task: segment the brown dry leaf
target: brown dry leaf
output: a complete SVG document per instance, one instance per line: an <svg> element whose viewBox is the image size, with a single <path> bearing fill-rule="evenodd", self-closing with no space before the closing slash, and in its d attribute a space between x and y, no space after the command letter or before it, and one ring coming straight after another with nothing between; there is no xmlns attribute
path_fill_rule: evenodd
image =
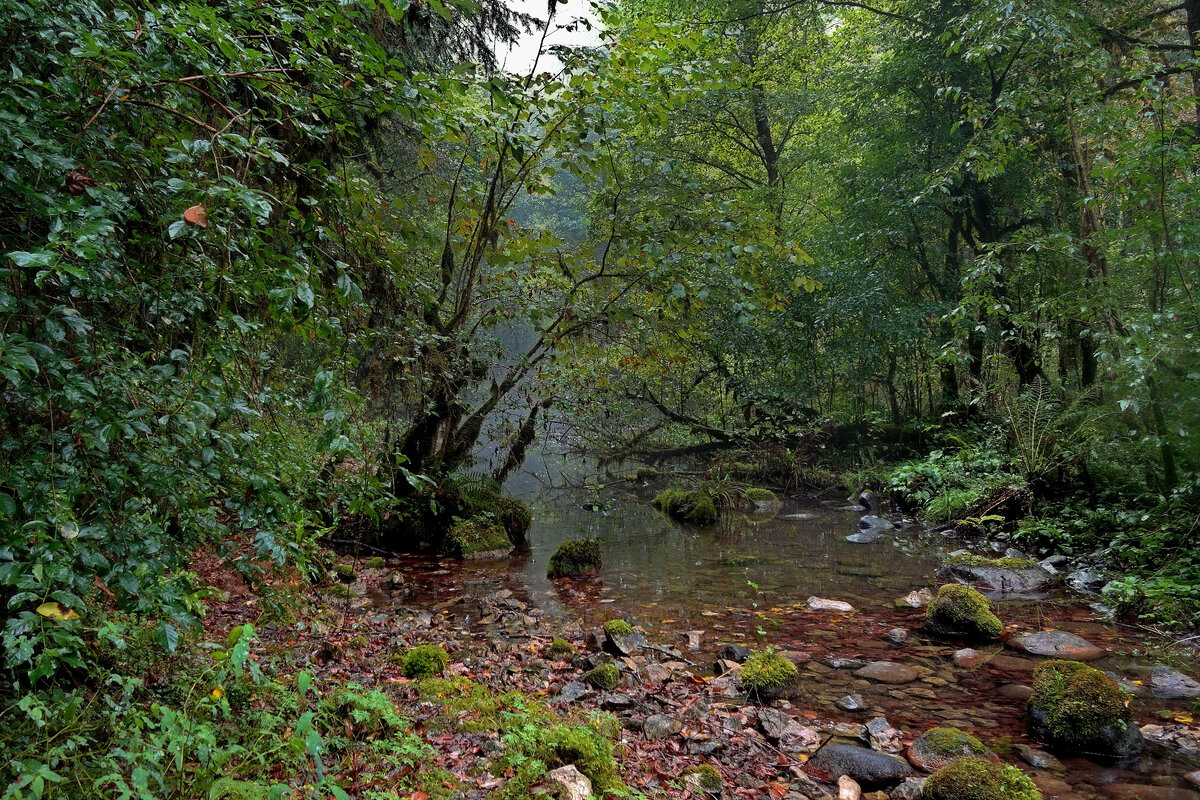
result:
<svg viewBox="0 0 1200 800"><path fill-rule="evenodd" d="M197 204L192 206L185 210L183 216L185 221L203 228L207 228L207 218L206 211L202 205Z"/></svg>

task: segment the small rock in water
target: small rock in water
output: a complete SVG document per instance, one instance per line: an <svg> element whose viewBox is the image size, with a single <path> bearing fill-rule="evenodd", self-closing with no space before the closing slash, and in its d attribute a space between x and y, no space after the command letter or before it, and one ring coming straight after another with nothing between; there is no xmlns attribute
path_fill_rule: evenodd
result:
<svg viewBox="0 0 1200 800"><path fill-rule="evenodd" d="M868 544L876 542L885 537L885 534L873 532L861 532L863 533L853 534L845 537L846 541L859 544Z"/></svg>
<svg viewBox="0 0 1200 800"><path fill-rule="evenodd" d="M888 796L889 800L920 800L922 796L926 778L906 778L906 779L895 788Z"/></svg>
<svg viewBox="0 0 1200 800"><path fill-rule="evenodd" d="M1105 584L1105 577L1095 571L1083 569L1070 572L1065 579L1065 583L1070 587L1079 591L1092 592L1096 591Z"/></svg>
<svg viewBox="0 0 1200 800"><path fill-rule="evenodd" d="M1009 558L1027 560L1030 558L1021 551L1015 548L1010 547L1005 550L1004 555L1005 558Z"/></svg>
<svg viewBox="0 0 1200 800"><path fill-rule="evenodd" d="M999 694L1007 699L1022 701L1026 701L1033 695L1033 688L1024 684L1009 683L1001 686L997 690Z"/></svg>
<svg viewBox="0 0 1200 800"><path fill-rule="evenodd" d="M831 783L843 775L850 776L864 788L871 789L892 787L906 777L913 775L913 769L907 762L898 757L851 745L825 745L804 765L804 771L817 779Z"/></svg>
<svg viewBox="0 0 1200 800"><path fill-rule="evenodd" d="M893 628L884 635L884 638L889 641L896 644L902 644L907 640L909 635L908 631L902 628Z"/></svg>
<svg viewBox="0 0 1200 800"><path fill-rule="evenodd" d="M836 701L835 705L845 711L850 712L855 712L868 710L869 706L864 701L861 695L857 694L852 694L842 697Z"/></svg>
<svg viewBox="0 0 1200 800"><path fill-rule="evenodd" d="M1104 655L1104 650L1076 635L1065 631L1042 631L1020 635L1010 640L1008 644L1016 649L1032 654L1076 661L1085 661L1094 660Z"/></svg>
<svg viewBox="0 0 1200 800"><path fill-rule="evenodd" d="M861 800L862 794L861 788L855 780L847 775L844 775L838 778L838 791L837 800Z"/></svg>
<svg viewBox="0 0 1200 800"><path fill-rule="evenodd" d="M920 608L925 607L934 600L934 594L929 588L923 588L918 590L914 590L904 597L896 600L895 604L897 607Z"/></svg>
<svg viewBox="0 0 1200 800"><path fill-rule="evenodd" d="M866 665L868 662L862 659L838 657L833 657L823 660L825 664L834 669L858 669Z"/></svg>
<svg viewBox="0 0 1200 800"><path fill-rule="evenodd" d="M1034 768L1055 771L1064 771L1065 767L1055 756L1043 750L1022 743L1013 745L1014 751L1027 763Z"/></svg>
<svg viewBox="0 0 1200 800"><path fill-rule="evenodd" d="M1200 683L1178 671L1164 666L1156 666L1151 670L1148 682L1155 697L1163 699L1176 699L1200 697Z"/></svg>
<svg viewBox="0 0 1200 800"><path fill-rule="evenodd" d="M683 726L681 720L673 716L662 714L657 714L649 717L643 722L642 730L647 739L654 740L664 739L681 732Z"/></svg>
<svg viewBox="0 0 1200 800"><path fill-rule="evenodd" d="M967 668L976 666L983 661L983 656L977 651L971 648L963 648L954 653L953 658L954 663L958 666Z"/></svg>
<svg viewBox="0 0 1200 800"><path fill-rule="evenodd" d="M819 611L852 612L856 609L850 604L843 601L830 600L814 596L810 596L807 601L807 606L810 610Z"/></svg>
<svg viewBox="0 0 1200 800"><path fill-rule="evenodd" d="M547 782L557 789L560 800L588 800L592 794L592 785L590 780L585 776L573 765L567 765L551 771L546 775Z"/></svg>
<svg viewBox="0 0 1200 800"><path fill-rule="evenodd" d="M901 751L903 747L901 740L902 735L900 731L892 727L884 717L877 717L866 723L866 729L872 749L882 752L895 753Z"/></svg>
<svg viewBox="0 0 1200 800"><path fill-rule="evenodd" d="M920 676L919 670L910 666L893 662L883 661L877 661L855 671L856 676L891 685L898 685L912 682Z"/></svg>
<svg viewBox="0 0 1200 800"><path fill-rule="evenodd" d="M741 645L735 644L727 644L717 651L716 656L717 659L732 661L736 663L743 663L749 658L752 653L749 649Z"/></svg>
<svg viewBox="0 0 1200 800"><path fill-rule="evenodd" d="M795 513L782 516L781 518L785 520L793 520L797 521L802 520L807 520L815 518L815 515L811 513L805 513Z"/></svg>

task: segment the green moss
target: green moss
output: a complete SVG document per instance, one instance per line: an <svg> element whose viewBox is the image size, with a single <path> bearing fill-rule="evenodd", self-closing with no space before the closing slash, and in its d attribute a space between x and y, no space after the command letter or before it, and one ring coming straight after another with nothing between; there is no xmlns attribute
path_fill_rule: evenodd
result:
<svg viewBox="0 0 1200 800"><path fill-rule="evenodd" d="M722 787L722 779L720 774L712 765L704 764L686 768L680 775L686 783L691 783L707 794L720 794Z"/></svg>
<svg viewBox="0 0 1200 800"><path fill-rule="evenodd" d="M369 569L382 569L385 567L386 563L382 557L377 556L370 559L366 562L366 567Z"/></svg>
<svg viewBox="0 0 1200 800"><path fill-rule="evenodd" d="M614 619L605 623L603 627L604 632L610 637L629 636L635 633L635 629L626 621L622 619Z"/></svg>
<svg viewBox="0 0 1200 800"><path fill-rule="evenodd" d="M1130 723L1131 718L1125 697L1116 683L1109 676L1080 662L1061 660L1052 660L1040 664L1034 671L1034 693L1029 702L1030 715L1035 727L1054 745L1067 748L1088 748L1106 728L1122 730Z"/></svg>
<svg viewBox="0 0 1200 800"><path fill-rule="evenodd" d="M529 506L523 502L512 498L499 497L495 505L495 512L501 526L505 530L513 546L519 546L527 542L527 535L532 523L532 512Z"/></svg>
<svg viewBox="0 0 1200 800"><path fill-rule="evenodd" d="M552 579L556 578L577 576L599 571L601 564L601 555L599 542L594 539L572 539L564 542L558 547L550 559L547 569L547 576Z"/></svg>
<svg viewBox="0 0 1200 800"><path fill-rule="evenodd" d="M926 626L932 631L944 634L973 636L984 638L995 638L1002 632L1003 625L993 612L989 601L974 588L957 584L946 584L940 588L936 597L926 611Z"/></svg>
<svg viewBox="0 0 1200 800"><path fill-rule="evenodd" d="M672 515L682 513L692 493L685 489L678 487L669 487L658 492L651 502L652 506L665 513Z"/></svg>
<svg viewBox="0 0 1200 800"><path fill-rule="evenodd" d="M692 504L687 520L700 525L709 525L715 523L718 518L718 513L714 498L706 492L697 492Z"/></svg>
<svg viewBox="0 0 1200 800"><path fill-rule="evenodd" d="M716 522L718 514L714 499L709 493L702 490L689 490L678 487L670 487L658 493L651 502L654 507L677 519L701 525L707 525Z"/></svg>
<svg viewBox="0 0 1200 800"><path fill-rule="evenodd" d="M598 728L604 726L559 724L540 731L533 755L550 769L571 764L591 781L595 796L602 797L624 789L613 754L613 745Z"/></svg>
<svg viewBox="0 0 1200 800"><path fill-rule="evenodd" d="M739 674L742 688L749 696L767 700L776 698L785 690L796 683L798 679L798 670L792 662L780 655L769 647L766 651L752 655L744 664Z"/></svg>
<svg viewBox="0 0 1200 800"><path fill-rule="evenodd" d="M476 555L509 549L511 545L508 535L501 527L488 519L480 518L474 518L458 523L452 528L446 538L444 548L447 554L457 558L468 558Z"/></svg>
<svg viewBox="0 0 1200 800"><path fill-rule="evenodd" d="M327 587L322 591L328 595L339 598L348 599L354 597L354 592L348 584L338 583Z"/></svg>
<svg viewBox="0 0 1200 800"><path fill-rule="evenodd" d="M994 559L972 554L960 554L949 558L945 563L951 565L978 568L991 568L1015 570L1038 568L1038 563L1030 559L1012 558L998 558Z"/></svg>
<svg viewBox="0 0 1200 800"><path fill-rule="evenodd" d="M655 480L660 477L660 472L656 469L648 467L637 468L634 476L636 480L644 482L650 482Z"/></svg>
<svg viewBox="0 0 1200 800"><path fill-rule="evenodd" d="M1042 795L1031 779L1015 767L995 763L976 758L968 758L956 762L936 772L926 780L922 793L922 800L1042 800Z"/></svg>
<svg viewBox="0 0 1200 800"><path fill-rule="evenodd" d="M613 664L604 664L585 673L582 677L583 682L601 690L610 690L616 687L619 683L620 677L618 668Z"/></svg>
<svg viewBox="0 0 1200 800"><path fill-rule="evenodd" d="M346 583L352 583L357 579L357 575L354 569L348 564L338 564L335 569L335 574L338 579Z"/></svg>
<svg viewBox="0 0 1200 800"><path fill-rule="evenodd" d="M576 648L569 642L562 638L555 638L549 646L547 650L547 655L553 658L563 658L572 655L576 652Z"/></svg>
<svg viewBox="0 0 1200 800"><path fill-rule="evenodd" d="M949 757L954 756L969 755L982 756L988 752L986 747L976 738L956 728L942 727L937 727L926 732L923 737L930 751L936 755Z"/></svg>
<svg viewBox="0 0 1200 800"><path fill-rule="evenodd" d="M774 492L763 488L748 488L742 493L746 500L757 502L760 501L775 501L777 497Z"/></svg>
<svg viewBox="0 0 1200 800"><path fill-rule="evenodd" d="M449 662L449 658L442 646L430 644L417 646L408 652L404 660L402 669L405 676L412 679L422 679L432 677L441 674Z"/></svg>

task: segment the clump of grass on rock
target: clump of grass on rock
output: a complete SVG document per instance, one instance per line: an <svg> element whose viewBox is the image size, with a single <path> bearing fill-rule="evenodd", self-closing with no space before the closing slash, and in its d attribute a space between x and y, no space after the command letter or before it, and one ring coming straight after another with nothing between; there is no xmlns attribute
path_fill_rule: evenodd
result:
<svg viewBox="0 0 1200 800"><path fill-rule="evenodd" d="M718 514L714 498L705 490L690 490L679 487L671 487L658 493L652 501L652 505L675 519L700 525L708 525L716 522Z"/></svg>
<svg viewBox="0 0 1200 800"><path fill-rule="evenodd" d="M416 680L434 677L442 673L448 664L449 658L442 646L431 644L425 644L415 647L404 656L402 669L405 677Z"/></svg>
<svg viewBox="0 0 1200 800"><path fill-rule="evenodd" d="M614 689L619 683L620 677L618 668L613 664L603 664L585 673L582 677L583 682L588 684L598 689L607 690Z"/></svg>
<svg viewBox="0 0 1200 800"><path fill-rule="evenodd" d="M743 665L739 674L742 689L752 698L767 702L777 699L795 687L798 681L798 670L792 662L770 648L763 652L752 655Z"/></svg>

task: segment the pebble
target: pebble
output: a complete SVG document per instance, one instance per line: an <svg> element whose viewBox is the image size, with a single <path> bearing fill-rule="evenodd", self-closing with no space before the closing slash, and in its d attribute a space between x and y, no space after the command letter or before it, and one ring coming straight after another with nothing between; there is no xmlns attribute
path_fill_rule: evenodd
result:
<svg viewBox="0 0 1200 800"><path fill-rule="evenodd" d="M664 739L682 732L682 721L673 716L662 714L656 714L645 719L642 726L643 733L647 739L654 740Z"/></svg>
<svg viewBox="0 0 1200 800"><path fill-rule="evenodd" d="M846 775L844 775L838 778L838 800L861 800L862 794L861 786L852 778Z"/></svg>
<svg viewBox="0 0 1200 800"><path fill-rule="evenodd" d="M821 598L814 596L810 596L807 601L807 605L808 609L816 611L851 612L855 610L853 606L846 602Z"/></svg>
<svg viewBox="0 0 1200 800"><path fill-rule="evenodd" d="M1015 684L1011 683L999 686L998 693L1005 698L1022 701L1027 700L1033 695L1033 688L1023 684Z"/></svg>
<svg viewBox="0 0 1200 800"><path fill-rule="evenodd" d="M983 660L983 656L977 651L971 648L963 648L954 653L953 658L954 663L960 667L973 667L979 665Z"/></svg>
<svg viewBox="0 0 1200 800"><path fill-rule="evenodd" d="M848 712L867 711L869 707L864 701L861 695L857 694L851 694L838 699L835 704L839 708Z"/></svg>
<svg viewBox="0 0 1200 800"><path fill-rule="evenodd" d="M895 600L896 607L921 608L926 606L933 601L934 597L933 592L927 588L911 591L907 596Z"/></svg>
<svg viewBox="0 0 1200 800"><path fill-rule="evenodd" d="M1043 750L1035 748L1023 743L1013 745L1013 750L1027 763L1037 769L1056 771L1064 771L1065 767L1055 756Z"/></svg>

